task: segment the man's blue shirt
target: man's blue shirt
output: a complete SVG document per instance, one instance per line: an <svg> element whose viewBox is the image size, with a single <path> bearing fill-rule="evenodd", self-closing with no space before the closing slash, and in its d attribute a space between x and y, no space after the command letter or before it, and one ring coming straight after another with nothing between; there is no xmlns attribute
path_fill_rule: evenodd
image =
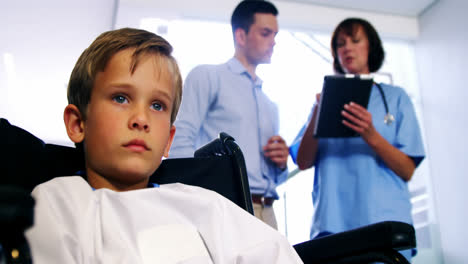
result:
<svg viewBox="0 0 468 264"><path fill-rule="evenodd" d="M257 77L254 81L245 68L236 58L232 58L226 63L218 65L203 65L195 67L188 75L185 81L182 101L177 119L175 123L176 133L170 152L170 158L185 157L192 157L196 149L216 138L220 132L225 132L234 137L243 152L246 163L251 193L277 198L276 186L285 180L287 176L287 170L281 170L271 161L263 156L263 148L270 137L279 134L279 117L277 107L262 91L262 80Z"/></svg>

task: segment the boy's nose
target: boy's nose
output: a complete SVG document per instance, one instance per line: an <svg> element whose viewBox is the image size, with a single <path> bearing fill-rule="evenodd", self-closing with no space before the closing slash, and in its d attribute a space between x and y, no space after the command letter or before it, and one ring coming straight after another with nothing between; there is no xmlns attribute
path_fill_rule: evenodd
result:
<svg viewBox="0 0 468 264"><path fill-rule="evenodd" d="M148 124L142 122L136 121L134 122L133 122L131 126L132 126L133 129L143 130L148 131L149 129L149 128Z"/></svg>
<svg viewBox="0 0 468 264"><path fill-rule="evenodd" d="M140 130L149 131L149 128L148 119L144 111L136 111L132 117L129 121L129 128L131 129L135 129Z"/></svg>

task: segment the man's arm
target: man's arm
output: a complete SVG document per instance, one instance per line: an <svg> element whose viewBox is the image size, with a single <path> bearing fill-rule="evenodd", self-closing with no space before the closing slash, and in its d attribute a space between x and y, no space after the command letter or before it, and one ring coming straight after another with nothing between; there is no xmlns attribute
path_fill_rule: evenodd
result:
<svg viewBox="0 0 468 264"><path fill-rule="evenodd" d="M198 66L189 73L185 81L183 92L183 97L176 122L175 123L176 131L173 143L170 150L169 156L170 158L193 157L196 148L195 144L201 127L209 110L210 105L213 99L216 95L216 90L210 77L210 69L206 66Z"/></svg>

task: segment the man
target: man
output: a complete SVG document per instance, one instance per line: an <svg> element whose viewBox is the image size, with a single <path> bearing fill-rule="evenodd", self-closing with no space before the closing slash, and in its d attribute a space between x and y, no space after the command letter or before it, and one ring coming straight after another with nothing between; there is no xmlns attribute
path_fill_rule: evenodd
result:
<svg viewBox="0 0 468 264"><path fill-rule="evenodd" d="M279 120L277 106L261 91L262 81L256 74L256 67L263 63L270 63L278 27L277 18L278 11L274 5L266 1L254 0L246 0L239 3L232 15L231 19L235 48L234 57L224 64L218 65L202 65L194 68L188 75L185 81L183 102L177 119L175 123L177 130L170 153L171 158L193 156L194 151L200 146L217 137L219 132L224 131L234 137L244 153L254 206L255 215L262 220L276 229L277 225L272 205L274 200L279 199L275 187L286 180L287 174L287 166L288 148L283 138L277 135L279 130Z"/></svg>

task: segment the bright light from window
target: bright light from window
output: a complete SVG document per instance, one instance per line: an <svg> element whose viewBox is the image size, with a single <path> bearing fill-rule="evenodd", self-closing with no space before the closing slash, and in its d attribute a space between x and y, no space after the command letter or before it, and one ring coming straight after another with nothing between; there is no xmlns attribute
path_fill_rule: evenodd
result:
<svg viewBox="0 0 468 264"><path fill-rule="evenodd" d="M3 57L6 73L8 82L12 82L16 81L16 72L15 67L13 54L9 53L5 53Z"/></svg>
<svg viewBox="0 0 468 264"><path fill-rule="evenodd" d="M3 90L2 95L4 99L1 105L0 106L0 112L1 116L5 117L9 115L7 113L10 108L10 106L11 100L9 100L10 95L10 91L15 90L15 87L17 87L17 81L18 83L17 77L13 54L9 53L4 53L3 56L3 60L6 76L6 86Z"/></svg>

